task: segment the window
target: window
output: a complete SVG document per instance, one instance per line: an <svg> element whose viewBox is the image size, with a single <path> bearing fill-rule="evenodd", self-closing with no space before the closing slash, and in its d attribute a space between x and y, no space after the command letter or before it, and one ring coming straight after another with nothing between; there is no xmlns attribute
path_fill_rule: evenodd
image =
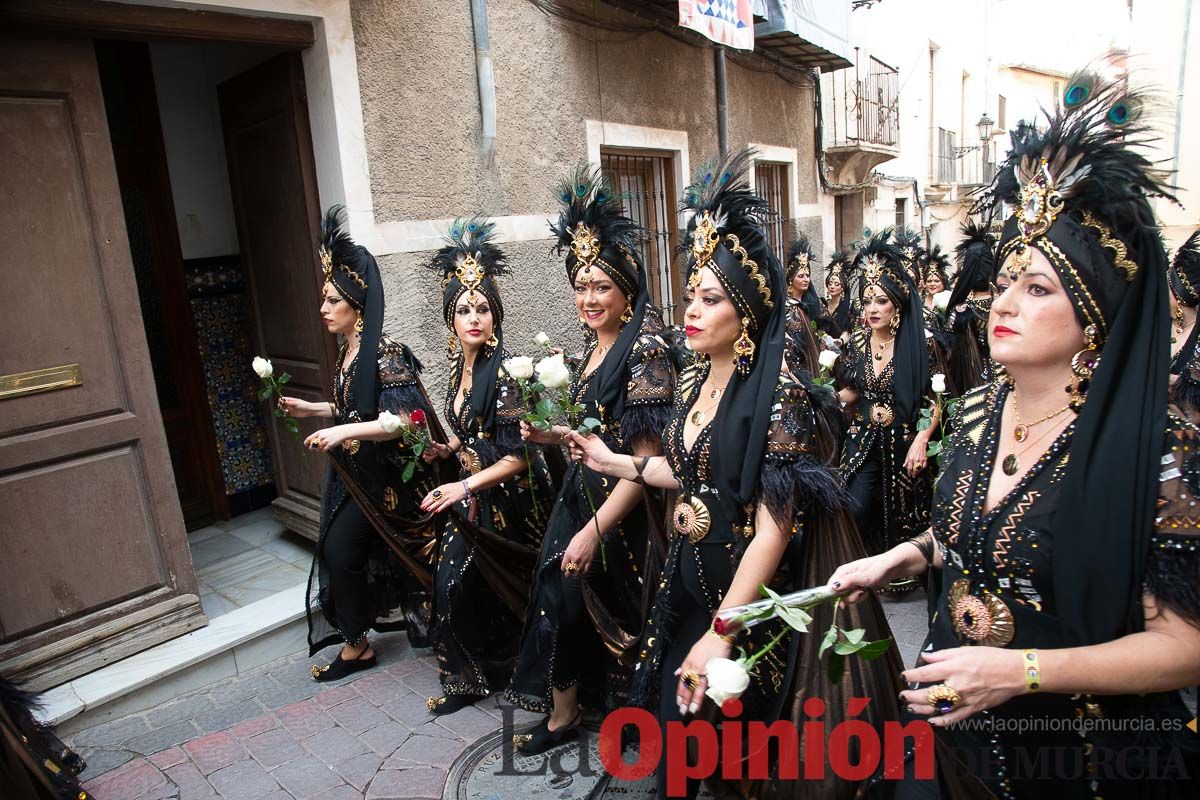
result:
<svg viewBox="0 0 1200 800"><path fill-rule="evenodd" d="M1006 99L1004 95L998 95L998 113L997 126L996 130L1001 131L1007 131L1006 118Z"/></svg>
<svg viewBox="0 0 1200 800"><path fill-rule="evenodd" d="M650 281L650 298L661 308L664 322L682 323L683 304L679 302L682 280L674 254L678 243L678 223L674 208L677 196L675 189L673 155L657 151L601 148L601 168L622 200L628 214L646 231L639 250Z"/></svg>
<svg viewBox="0 0 1200 800"><path fill-rule="evenodd" d="M937 131L936 171L934 183L939 184L951 184L955 182L956 178L957 132L946 130L939 127Z"/></svg>
<svg viewBox="0 0 1200 800"><path fill-rule="evenodd" d="M756 192L768 202L769 209L763 222L772 248L781 263L785 263L788 249L790 245L790 209L788 185L788 164L756 161L754 171Z"/></svg>
<svg viewBox="0 0 1200 800"><path fill-rule="evenodd" d="M895 200L895 227L899 229L908 227L907 222L906 198L899 198Z"/></svg>

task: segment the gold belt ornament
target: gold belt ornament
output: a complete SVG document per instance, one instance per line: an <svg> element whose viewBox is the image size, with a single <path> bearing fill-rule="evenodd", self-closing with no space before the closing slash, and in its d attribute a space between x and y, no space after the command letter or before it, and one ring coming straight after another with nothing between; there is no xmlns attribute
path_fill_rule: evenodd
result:
<svg viewBox="0 0 1200 800"><path fill-rule="evenodd" d="M458 454L460 464L465 471L472 475L476 474L481 471L482 465L481 460L477 452L469 447L463 446Z"/></svg>
<svg viewBox="0 0 1200 800"><path fill-rule="evenodd" d="M711 515L704 503L695 497L690 497L687 501L682 500L677 504L672 514L674 529L678 535L687 537L689 541L694 544L704 539L710 530L711 524Z"/></svg>
<svg viewBox="0 0 1200 800"><path fill-rule="evenodd" d="M881 404L873 404L870 409L870 418L873 423L882 426L889 426L893 423L895 416L893 409L887 405Z"/></svg>
<svg viewBox="0 0 1200 800"><path fill-rule="evenodd" d="M972 594L969 579L959 578L952 583L948 595L948 601L953 627L959 638L986 646L1005 646L1013 640L1015 633L1015 622L1011 611L1001 599L993 594L986 592L980 597Z"/></svg>

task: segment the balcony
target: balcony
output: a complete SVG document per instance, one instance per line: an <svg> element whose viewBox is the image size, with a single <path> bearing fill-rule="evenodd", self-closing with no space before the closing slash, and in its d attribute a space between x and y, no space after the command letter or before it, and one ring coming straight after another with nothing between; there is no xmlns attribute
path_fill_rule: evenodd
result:
<svg viewBox="0 0 1200 800"><path fill-rule="evenodd" d="M827 141L826 160L833 173L832 180L838 184L858 184L876 166L899 155L898 73L896 69L872 57L848 69L838 71L831 74L832 92L824 108Z"/></svg>
<svg viewBox="0 0 1200 800"><path fill-rule="evenodd" d="M950 200L954 198L960 201L966 201L976 188L990 184L996 169L996 145L992 139L969 146L958 146L958 132L937 128L935 134L935 146L929 187L926 192L927 198L934 201Z"/></svg>

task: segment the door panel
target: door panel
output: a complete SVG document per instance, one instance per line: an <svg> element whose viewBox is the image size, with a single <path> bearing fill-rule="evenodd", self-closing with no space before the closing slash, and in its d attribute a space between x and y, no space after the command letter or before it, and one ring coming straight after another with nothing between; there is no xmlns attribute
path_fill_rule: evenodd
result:
<svg viewBox="0 0 1200 800"><path fill-rule="evenodd" d="M323 279L315 249L319 234L320 214L300 55L286 52L231 79L218 87L241 252L250 281L257 352L272 360L277 373L287 371L292 377L288 393L310 400L327 400L337 342L323 330L318 312ZM292 529L315 538L319 516L319 500L324 460L304 451L298 440L273 418L269 428L279 496L273 503L278 514ZM301 431L308 433L329 422L301 420Z"/></svg>
<svg viewBox="0 0 1200 800"><path fill-rule="evenodd" d="M11 301L0 319L0 375L79 363L81 386L0 400L0 519L4 519L4 556L0 565L0 672L37 690L57 684L204 624L173 481L143 328L91 40L0 36L0 136L5 144L0 180L0 237L8 243L2 269Z"/></svg>

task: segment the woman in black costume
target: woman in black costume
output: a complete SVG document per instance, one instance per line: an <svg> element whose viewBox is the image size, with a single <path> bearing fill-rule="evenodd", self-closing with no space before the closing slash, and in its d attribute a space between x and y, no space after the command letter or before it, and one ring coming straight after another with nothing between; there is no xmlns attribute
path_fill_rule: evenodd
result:
<svg viewBox="0 0 1200 800"><path fill-rule="evenodd" d="M680 490L666 562L640 652L633 700L656 710L662 726L701 712L716 719L714 704L704 702L709 660L729 657L734 643L710 627L716 611L758 599L761 583L783 593L823 580L822 571L845 553L864 552L851 519L836 466L840 412L834 395L780 369L786 322L784 275L756 216L767 203L751 191L745 177L748 152L703 170L688 190L686 205L695 212L688 230L689 301L685 321L691 347L703 358L681 375L674 412L663 436L665 457L649 458L612 453L598 438L572 434L572 450L590 466L617 477ZM800 726L803 700L814 695L826 701L835 726L850 694L870 696L876 703L863 718L876 725L895 715L897 652L883 662L854 662L840 682L832 684L816 658L821 636L792 634L758 662L756 678L741 699L745 709L738 720L786 720ZM770 779L739 788L743 795L762 798L853 797L857 788L832 776L826 780L780 781L773 762ZM853 625L866 628L868 637L886 638L888 628L878 603L856 608ZM777 619L754 627L744 643L748 651L757 650L784 627ZM818 609L811 629L828 629L833 609ZM659 769L659 796L665 796L665 770ZM694 798L700 784L690 780L687 795Z"/></svg>
<svg viewBox="0 0 1200 800"><path fill-rule="evenodd" d="M966 395L953 423L953 437L938 484L933 531L877 557L845 565L834 572L829 585L843 591L877 586L930 565L942 572L922 665L904 673L914 687L903 695L912 715L931 717L938 747L938 781L905 781L900 797L1082 799L1194 797L1200 770L1200 738L1185 726L1193 718L1177 690L1200 683L1200 532L1193 504L1200 485L1197 429L1167 413L1166 255L1148 198L1170 191L1148 160L1133 148L1152 140L1136 114L1145 101L1121 78L1110 82L1088 71L1074 76L1045 132L1017 141L986 199L1016 209L1004 226L996 256L1001 264L991 322L992 354L1008 376Z"/></svg>
<svg viewBox="0 0 1200 800"><path fill-rule="evenodd" d="M1168 276L1171 300L1171 324L1170 401L1181 416L1194 424L1200 423L1200 327L1196 326L1197 308L1200 303L1200 231L1195 231L1174 254Z"/></svg>
<svg viewBox="0 0 1200 800"><path fill-rule="evenodd" d="M630 481L616 481L574 464L566 473L541 545L515 671L505 699L526 709L549 715L537 727L516 736L514 744L521 753L538 754L576 735L581 718L581 683L595 702L614 708L625 703L629 670L623 663L638 640L649 591L645 577L653 571L652 521L664 517L663 503ZM649 300L646 276L637 250L642 230L626 216L607 182L585 165L579 168L560 186L559 197L564 206L554 230L560 252L567 251L566 266L580 319L588 334L583 355L572 363L569 396L585 409L573 423L591 417L600 420L600 435L618 451L650 456L661 452L661 437L674 395L675 371L661 332L664 326ZM522 423L530 441L552 446L562 442L569 429L561 425L547 432Z"/></svg>
<svg viewBox="0 0 1200 800"><path fill-rule="evenodd" d="M815 375L820 368L817 361L820 349L812 323L820 323L823 313L823 307L812 283L811 266L814 257L808 239L800 237L791 244L785 275L787 282L787 313L785 363L794 374L802 370Z"/></svg>
<svg viewBox="0 0 1200 800"><path fill-rule="evenodd" d="M511 355L505 351L502 326L504 310L496 278L509 270L504 253L493 243L493 223L476 218L456 221L432 263L443 285L443 317L449 330L448 349L452 365L444 411L451 433L448 444L431 447L428 459L457 457L459 469L455 479L434 489L422 499L421 508L428 513L449 512L437 556L432 635L444 695L427 699L429 708L436 715L449 714L507 686L512 670L533 568L553 493L539 449L522 442L519 424L525 409L520 387L503 365Z"/></svg>
<svg viewBox="0 0 1200 800"><path fill-rule="evenodd" d="M855 517L869 553L881 553L928 527L930 480L926 448L938 425L936 409L931 427L917 431L917 423L922 406L932 403L931 382L935 360L932 337L927 337L919 294L904 268L900 251L887 242L885 232L868 240L856 259L866 326L853 333L839 363L842 401L853 411L840 464L853 502ZM912 588L912 582L902 582L896 588Z"/></svg>
<svg viewBox="0 0 1200 800"><path fill-rule="evenodd" d="M383 286L375 259L366 249L354 243L345 229L344 210L339 206L327 211L319 251L325 277L321 314L329 333L342 335L332 389L333 402L314 402L282 396L278 407L289 416L331 418L334 424L308 436L304 446L330 455L322 499L320 534L310 577L307 604L310 656L335 643L343 647L327 667L312 666L314 680L332 681L374 665L376 659L367 637L368 632L406 628L413 645L426 646L430 609L431 568L439 520L417 508L421 497L436 485L435 475L403 441L399 426L412 425L414 411L434 441L442 437L419 377L421 366L408 347L383 336ZM405 619L392 624L377 621L399 607ZM416 465L408 482L402 475L409 462Z"/></svg>
<svg viewBox="0 0 1200 800"><path fill-rule="evenodd" d="M961 228L963 238L956 247L959 268L947 307L946 328L948 342L947 368L946 372L950 396L957 397L980 385L991 383L995 376L995 369L990 357L987 326L992 302L992 282L994 275L994 254L995 238L985 225L969 219Z"/></svg>
<svg viewBox="0 0 1200 800"><path fill-rule="evenodd" d="M846 280L845 269L848 265L848 259L843 252L839 251L834 253L828 266L825 278L826 298L824 302L825 310L823 317L824 330L835 339L840 339L849 334L853 324L853 319L849 297L849 291Z"/></svg>

